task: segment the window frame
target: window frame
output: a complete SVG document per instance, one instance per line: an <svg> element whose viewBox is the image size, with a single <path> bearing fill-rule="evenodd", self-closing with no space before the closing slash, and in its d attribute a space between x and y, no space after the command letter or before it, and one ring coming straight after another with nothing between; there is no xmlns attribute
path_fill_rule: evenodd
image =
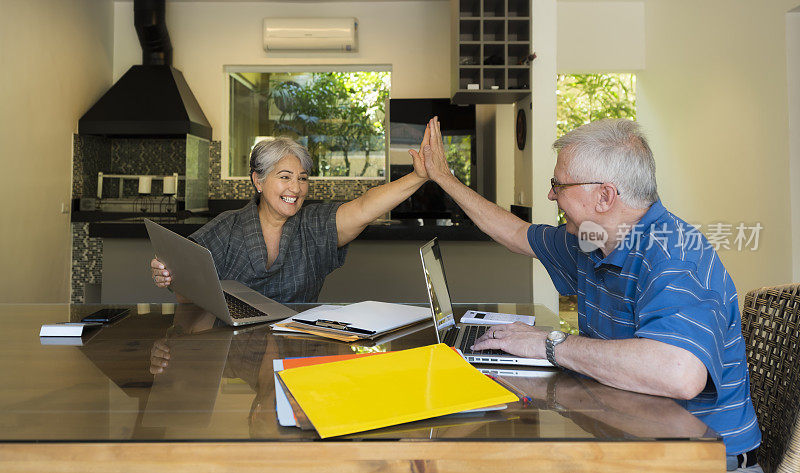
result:
<svg viewBox="0 0 800 473"><path fill-rule="evenodd" d="M386 72L393 73L391 64L333 64L320 65L223 65L224 108L223 121L223 128L225 132L221 138L220 161L220 180L250 180L250 176L230 176L230 154L229 145L231 130L231 104L230 79L234 73L297 73L352 72ZM339 180L343 181L354 180L377 180L382 178L351 176L309 176L310 180ZM390 155L389 151L388 108L388 98L387 101L387 124L385 136L385 180L389 183ZM393 81L390 81L389 92L389 98L393 97L392 92Z"/></svg>

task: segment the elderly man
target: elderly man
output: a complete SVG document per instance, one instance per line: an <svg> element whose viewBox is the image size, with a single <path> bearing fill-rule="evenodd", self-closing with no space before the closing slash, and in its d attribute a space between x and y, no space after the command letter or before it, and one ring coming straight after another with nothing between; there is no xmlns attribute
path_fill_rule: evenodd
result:
<svg viewBox="0 0 800 473"><path fill-rule="evenodd" d="M697 230L666 210L658 198L653 155L636 122L625 120L601 120L580 127L553 143L558 155L548 197L564 211L567 224L556 227L526 223L478 195L453 176L446 163L438 118L431 119L431 144L422 150L428 175L444 189L485 233L512 251L540 259L561 295L577 295L580 335L570 336L560 331L548 332L522 324L496 326L475 343L474 350L499 349L521 356L550 359L551 364L585 374L605 384L622 389L673 398L724 437L729 469L752 467L746 471L761 471L754 458L761 436L749 393L749 383L736 289L712 246Z"/></svg>

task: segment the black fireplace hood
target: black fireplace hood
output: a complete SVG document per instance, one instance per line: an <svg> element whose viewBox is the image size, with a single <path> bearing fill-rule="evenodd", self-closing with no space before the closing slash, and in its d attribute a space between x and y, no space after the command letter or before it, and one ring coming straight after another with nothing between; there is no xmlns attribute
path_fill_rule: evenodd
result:
<svg viewBox="0 0 800 473"><path fill-rule="evenodd" d="M134 137L163 137L189 134L211 140L213 130L180 71L172 67L172 48L166 27L164 0L134 0L135 25L143 53L143 64L133 66L79 119L78 130L79 134Z"/></svg>

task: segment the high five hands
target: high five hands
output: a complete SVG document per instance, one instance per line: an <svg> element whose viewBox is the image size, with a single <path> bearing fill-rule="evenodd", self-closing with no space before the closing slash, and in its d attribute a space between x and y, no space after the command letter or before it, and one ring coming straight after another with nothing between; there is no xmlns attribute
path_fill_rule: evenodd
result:
<svg viewBox="0 0 800 473"><path fill-rule="evenodd" d="M418 169L418 163L422 164L426 173L426 177L431 179L440 184L444 179L455 178L447 164L445 151L438 117L434 117L428 123L422 143L419 152L412 150L408 150L414 161L415 172L422 177Z"/></svg>

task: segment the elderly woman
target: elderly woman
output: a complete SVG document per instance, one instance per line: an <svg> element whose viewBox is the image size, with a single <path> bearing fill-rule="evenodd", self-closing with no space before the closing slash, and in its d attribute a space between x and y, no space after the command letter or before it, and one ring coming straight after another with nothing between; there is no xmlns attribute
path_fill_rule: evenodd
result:
<svg viewBox="0 0 800 473"><path fill-rule="evenodd" d="M309 171L314 163L305 147L288 138L260 142L253 148L250 159L251 179L256 191L255 198L241 209L224 212L188 237L208 249L212 255L220 278L237 280L279 302L315 302L327 275L344 263L347 244L357 237L368 224L412 195L428 178L420 155L422 147L428 144L430 134L427 128L419 153L410 150L413 159L414 171L398 180L373 188L354 200L344 203L322 203L302 206L309 189ZM170 271L157 259L152 259L151 266L153 280L158 287L168 287L171 282Z"/></svg>

